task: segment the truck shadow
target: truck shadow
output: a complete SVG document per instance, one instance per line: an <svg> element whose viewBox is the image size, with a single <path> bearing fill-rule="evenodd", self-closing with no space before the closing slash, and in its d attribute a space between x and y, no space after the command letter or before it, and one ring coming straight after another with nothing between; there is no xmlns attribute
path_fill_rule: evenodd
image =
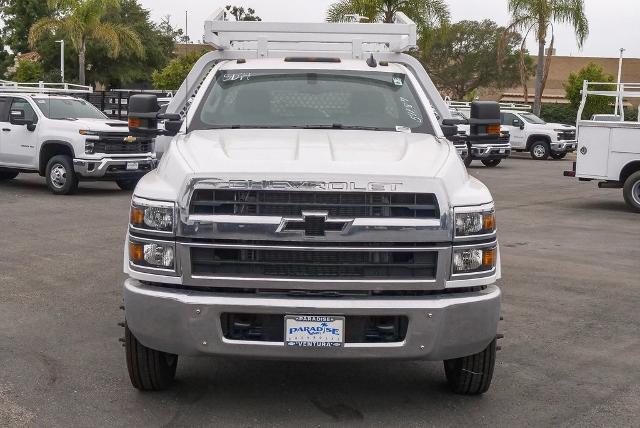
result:
<svg viewBox="0 0 640 428"><path fill-rule="evenodd" d="M393 410L399 412L404 408L409 409L419 407L432 416L443 413L454 403L463 407L465 402L472 406L481 398L456 396L448 389L441 363L433 362L291 362L214 359L184 359L179 366L176 383L170 391L160 393L177 405L173 414L164 426L187 425L215 417L224 420L227 412L229 417L247 411L247 417L264 412L264 418L256 421L259 425L268 421L278 421L283 424L296 421L303 413L307 426L330 423L353 423L365 420L375 420ZM148 404L146 395L138 396Z"/></svg>
<svg viewBox="0 0 640 428"><path fill-rule="evenodd" d="M18 178L13 180L0 182L0 190L24 192L31 196L44 195L52 195L43 179L40 181L36 179L22 179ZM121 193L124 194L132 194L132 192L123 191L118 188L115 183L109 183L90 182L86 183L80 183L77 193L70 197L85 196L108 196Z"/></svg>

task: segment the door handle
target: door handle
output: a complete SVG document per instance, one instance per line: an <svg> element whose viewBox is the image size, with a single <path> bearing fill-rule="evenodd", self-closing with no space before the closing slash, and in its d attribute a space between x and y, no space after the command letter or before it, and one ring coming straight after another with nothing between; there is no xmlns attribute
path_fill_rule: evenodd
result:
<svg viewBox="0 0 640 428"><path fill-rule="evenodd" d="M11 132L11 129L5 128L3 128L2 131L5 132Z"/></svg>

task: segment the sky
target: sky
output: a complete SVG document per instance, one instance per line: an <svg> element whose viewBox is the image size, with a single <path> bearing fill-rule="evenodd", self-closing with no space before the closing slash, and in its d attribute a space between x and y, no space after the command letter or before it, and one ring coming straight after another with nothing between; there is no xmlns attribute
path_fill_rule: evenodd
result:
<svg viewBox="0 0 640 428"><path fill-rule="evenodd" d="M638 0L585 0L587 13L590 23L590 35L582 49L578 48L574 35L570 28L563 26L556 27L556 46L558 55L609 57L618 57L620 48L626 48L625 57L640 58L640 5ZM185 11L189 11L189 35L193 41L202 40L204 20L218 8L230 4L254 8L259 16L266 21L323 22L326 12L333 0L152 0L139 0L146 8L151 10L153 18L157 21L170 14L173 26L184 28ZM502 25L506 25L510 19L507 9L507 0L448 0L453 20L480 20L489 18ZM530 52L537 53L537 47L530 41L529 48Z"/></svg>

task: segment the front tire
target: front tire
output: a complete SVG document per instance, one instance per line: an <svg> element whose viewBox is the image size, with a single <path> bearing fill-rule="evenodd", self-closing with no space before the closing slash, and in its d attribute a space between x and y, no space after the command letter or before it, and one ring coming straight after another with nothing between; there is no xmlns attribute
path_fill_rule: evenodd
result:
<svg viewBox="0 0 640 428"><path fill-rule="evenodd" d="M75 173L72 160L69 156L63 155L58 155L51 158L47 164L46 171L46 177L47 185L52 193L56 195L70 195L76 193L78 188L78 179Z"/></svg>
<svg viewBox="0 0 640 428"><path fill-rule="evenodd" d="M178 356L151 349L141 344L135 337L125 324L125 340L126 362L131 383L137 389L143 391L158 391L167 389L172 385L174 380L178 361Z"/></svg>
<svg viewBox="0 0 640 428"><path fill-rule="evenodd" d="M492 167L490 168L496 167L501 163L502 159L490 159L488 160L482 160L482 163L487 167Z"/></svg>
<svg viewBox="0 0 640 428"><path fill-rule="evenodd" d="M531 157L535 160L547 160L551 152L550 148L548 143L544 141L536 141L531 145L530 149Z"/></svg>
<svg viewBox="0 0 640 428"><path fill-rule="evenodd" d="M555 153L557 152L551 152L550 155L553 159L558 160L564 159L567 155L569 153L565 152Z"/></svg>
<svg viewBox="0 0 640 428"><path fill-rule="evenodd" d="M625 182L623 192L624 198L629 207L636 212L640 212L640 170L630 176Z"/></svg>
<svg viewBox="0 0 640 428"><path fill-rule="evenodd" d="M130 179L126 180L116 180L116 184L118 185L120 189L126 191L130 191L134 190L139 180L137 179Z"/></svg>
<svg viewBox="0 0 640 428"><path fill-rule="evenodd" d="M484 351L473 355L444 361L445 374L448 382L454 393L464 395L479 395L488 391L492 380L494 370L496 355L496 340L494 339Z"/></svg>
<svg viewBox="0 0 640 428"><path fill-rule="evenodd" d="M7 170L0 170L0 181L6 180L10 180L14 179L19 175L19 171Z"/></svg>

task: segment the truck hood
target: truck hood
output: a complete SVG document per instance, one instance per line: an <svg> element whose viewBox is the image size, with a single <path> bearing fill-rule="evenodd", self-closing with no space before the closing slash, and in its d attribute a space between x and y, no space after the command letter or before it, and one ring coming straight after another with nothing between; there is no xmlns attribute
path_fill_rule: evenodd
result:
<svg viewBox="0 0 640 428"><path fill-rule="evenodd" d="M210 174L260 173L293 175L310 174L332 175L340 174L423 176L435 176L442 167L450 153L449 146L430 135L387 132L331 130L212 130L192 132L177 142L177 148L195 175Z"/></svg>
<svg viewBox="0 0 640 428"><path fill-rule="evenodd" d="M547 123L547 126L552 127L554 128L552 129L561 129L569 131L576 130L576 127L574 126L564 124L556 123Z"/></svg>
<svg viewBox="0 0 640 428"><path fill-rule="evenodd" d="M80 130L87 130L99 132L128 132L128 122L123 121L104 119L92 119L85 118L68 121L66 120L58 121L63 126L70 127L74 127Z"/></svg>

